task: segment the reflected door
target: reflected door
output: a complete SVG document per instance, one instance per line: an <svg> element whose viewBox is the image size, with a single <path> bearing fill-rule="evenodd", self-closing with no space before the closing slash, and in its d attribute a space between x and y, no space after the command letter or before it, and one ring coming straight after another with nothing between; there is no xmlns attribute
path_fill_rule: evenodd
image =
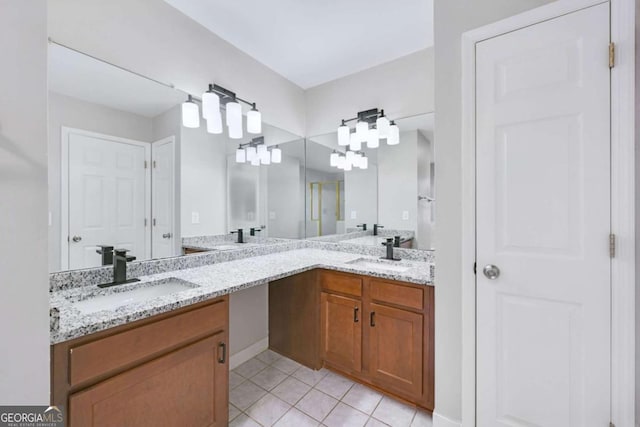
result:
<svg viewBox="0 0 640 427"><path fill-rule="evenodd" d="M609 26L609 4L603 4L477 43L477 422L479 427L512 426L578 427L610 425L610 263L608 243L610 228L610 70L608 64ZM494 264L498 269L483 267Z"/></svg>
<svg viewBox="0 0 640 427"><path fill-rule="evenodd" d="M149 234L145 222L148 203L148 161L149 151L148 144L133 142L122 142L95 135L70 131L68 135L68 200L62 202L68 204L68 236L63 236L69 269L89 268L101 265L101 257L96 252L99 245L108 245L120 249L128 249L131 255L141 259L149 257L150 247L148 243Z"/></svg>
<svg viewBox="0 0 640 427"><path fill-rule="evenodd" d="M170 257L176 255L176 242L180 237L176 235L175 216L175 146L174 137L156 142L152 146L152 225L152 258L159 258Z"/></svg>

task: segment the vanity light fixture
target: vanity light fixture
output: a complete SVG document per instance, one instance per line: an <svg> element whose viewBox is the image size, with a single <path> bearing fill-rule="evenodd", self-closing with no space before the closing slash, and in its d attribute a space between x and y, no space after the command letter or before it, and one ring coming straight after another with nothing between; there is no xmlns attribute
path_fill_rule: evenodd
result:
<svg viewBox="0 0 640 427"><path fill-rule="evenodd" d="M357 112L357 117L342 120L341 124L338 128L338 145L343 146L349 145L350 149L354 151L360 151L362 142L366 142L368 148L375 148L379 147L380 139L387 139L387 145L395 145L399 144L399 130L397 125L386 117L383 110L375 109ZM356 121L355 131L352 132L347 123Z"/></svg>
<svg viewBox="0 0 640 427"><path fill-rule="evenodd" d="M220 135L223 131L221 110L226 109L226 118L225 122L229 131L229 137L233 139L239 139L243 138L243 128L242 107L240 102L250 106L251 110L247 112L247 132L251 134L258 134L262 132L262 121L261 114L256 107L256 103L251 102L237 97L235 93L218 85L210 84L207 91L204 92L201 99L188 95L188 99L182 105L182 122L185 127L196 128L200 126L198 102L202 104L202 116L207 122L207 132Z"/></svg>
<svg viewBox="0 0 640 427"><path fill-rule="evenodd" d="M366 169L368 168L368 159L364 153L359 151L356 152L349 150L344 154L342 154L334 150L330 156L330 165L344 171L351 171L353 168Z"/></svg>
<svg viewBox="0 0 640 427"><path fill-rule="evenodd" d="M282 159L282 151L279 146L275 146L270 150L266 145L263 136L253 138L249 143L240 144L236 150L236 163L242 163L249 162L252 166L269 165L272 163L281 163Z"/></svg>
<svg viewBox="0 0 640 427"><path fill-rule="evenodd" d="M340 155L337 151L334 150L331 154L330 157L330 166L335 167L337 168Z"/></svg>

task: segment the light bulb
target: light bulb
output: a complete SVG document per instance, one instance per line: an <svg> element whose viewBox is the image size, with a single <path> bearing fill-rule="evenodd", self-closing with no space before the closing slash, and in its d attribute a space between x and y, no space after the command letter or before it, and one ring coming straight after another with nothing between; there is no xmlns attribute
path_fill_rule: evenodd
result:
<svg viewBox="0 0 640 427"><path fill-rule="evenodd" d="M257 152L256 147L252 146L250 146L246 148L246 157L247 161L253 161L253 159L257 157Z"/></svg>
<svg viewBox="0 0 640 427"><path fill-rule="evenodd" d="M277 164L281 163L282 159L282 150L277 146L271 150L271 159L272 163L276 163Z"/></svg>
<svg viewBox="0 0 640 427"><path fill-rule="evenodd" d="M356 133L351 134L350 142L349 146L350 150L352 150L356 151L361 149L362 143L358 136L356 131Z"/></svg>
<svg viewBox="0 0 640 427"><path fill-rule="evenodd" d="M335 167L339 166L338 165L339 158L340 156L338 152L334 151L333 152L330 156L330 166Z"/></svg>
<svg viewBox="0 0 640 427"><path fill-rule="evenodd" d="M379 138L385 138L388 136L390 123L388 119L383 115L384 116L379 117L376 122L376 126L379 132Z"/></svg>
<svg viewBox="0 0 640 427"><path fill-rule="evenodd" d="M368 136L369 124L366 122L362 121L358 121L356 125L356 133L360 142L362 142L366 141Z"/></svg>
<svg viewBox="0 0 640 427"><path fill-rule="evenodd" d="M213 91L213 85L209 84L209 90L204 93L202 97L202 118L209 119L215 115L220 115L220 99L218 95Z"/></svg>
<svg viewBox="0 0 640 427"><path fill-rule="evenodd" d="M233 139L239 139L243 137L242 120L242 112L241 105L236 102L230 102L226 104L226 112L227 110L226 121L227 125L229 128L229 137Z"/></svg>
<svg viewBox="0 0 640 427"><path fill-rule="evenodd" d="M188 100L182 104L182 122L184 127L191 128L198 128L200 125L199 109L197 104L193 100L192 96L188 94Z"/></svg>
<svg viewBox="0 0 640 427"><path fill-rule="evenodd" d="M399 128L394 122L391 122L391 124L389 130L389 134L387 140L387 144L390 145L398 145L400 141Z"/></svg>
<svg viewBox="0 0 640 427"><path fill-rule="evenodd" d="M236 162L239 163L245 163L246 161L246 152L243 148L239 147L236 151Z"/></svg>
<svg viewBox="0 0 640 427"><path fill-rule="evenodd" d="M221 114L218 110L214 115L207 118L206 121L207 128L207 132L213 134L219 134L223 133L222 120Z"/></svg>
<svg viewBox="0 0 640 427"><path fill-rule="evenodd" d="M253 134L258 134L262 132L261 113L256 109L254 104L252 109L247 113L247 132Z"/></svg>
<svg viewBox="0 0 640 427"><path fill-rule="evenodd" d="M370 129L368 135L367 143L367 147L371 149L379 147L379 133L378 129Z"/></svg>
<svg viewBox="0 0 640 427"><path fill-rule="evenodd" d="M368 169L368 157L364 156L360 159L360 169Z"/></svg>
<svg viewBox="0 0 640 427"><path fill-rule="evenodd" d="M338 129L338 144L341 146L345 146L349 145L350 141L350 128L343 122L343 123Z"/></svg>

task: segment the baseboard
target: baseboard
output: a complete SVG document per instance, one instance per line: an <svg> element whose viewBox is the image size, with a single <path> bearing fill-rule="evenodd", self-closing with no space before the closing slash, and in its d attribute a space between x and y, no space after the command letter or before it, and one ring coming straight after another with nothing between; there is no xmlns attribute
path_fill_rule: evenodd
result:
<svg viewBox="0 0 640 427"><path fill-rule="evenodd" d="M232 370L238 366L254 357L264 351L268 349L269 343L269 338L265 336L265 338L257 342L233 355L230 356L229 363L229 369Z"/></svg>
<svg viewBox="0 0 640 427"><path fill-rule="evenodd" d="M462 425L461 421L453 420L450 419L438 414L434 411L432 416L433 422L433 427L461 427Z"/></svg>

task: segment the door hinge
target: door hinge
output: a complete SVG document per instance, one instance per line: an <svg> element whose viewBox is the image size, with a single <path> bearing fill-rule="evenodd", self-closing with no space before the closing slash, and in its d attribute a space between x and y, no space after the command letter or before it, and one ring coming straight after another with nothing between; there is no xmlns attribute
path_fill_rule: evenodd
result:
<svg viewBox="0 0 640 427"><path fill-rule="evenodd" d="M157 164L155 160L153 162L153 168L157 168Z"/></svg>
<svg viewBox="0 0 640 427"><path fill-rule="evenodd" d="M157 222L155 217L152 222L153 222L153 226L155 227Z"/></svg>
<svg viewBox="0 0 640 427"><path fill-rule="evenodd" d="M148 161L145 160L144 163L144 169L147 169L148 167Z"/></svg>
<svg viewBox="0 0 640 427"><path fill-rule="evenodd" d="M611 42L609 46L609 68L614 68L615 64L615 43Z"/></svg>
<svg viewBox="0 0 640 427"><path fill-rule="evenodd" d="M616 253L616 235L614 234L610 234L609 239L609 246L610 258L614 258Z"/></svg>
<svg viewBox="0 0 640 427"><path fill-rule="evenodd" d="M144 220L144 225L146 228L148 224L148 220L146 217Z"/></svg>
<svg viewBox="0 0 640 427"><path fill-rule="evenodd" d="M473 269L474 275L478 274L477 273L477 264L478 263L474 262Z"/></svg>

